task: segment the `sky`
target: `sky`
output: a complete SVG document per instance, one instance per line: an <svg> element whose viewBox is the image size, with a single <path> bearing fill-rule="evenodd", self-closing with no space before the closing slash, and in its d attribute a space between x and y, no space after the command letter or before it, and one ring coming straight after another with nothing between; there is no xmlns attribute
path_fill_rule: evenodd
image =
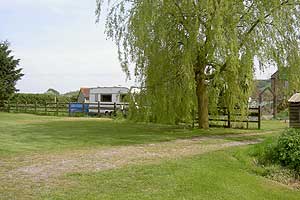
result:
<svg viewBox="0 0 300 200"><path fill-rule="evenodd" d="M118 60L117 49L114 43L106 37L104 24L105 16L103 16L98 24L95 23L96 18L95 16L96 0L0 0L0 41L7 40L9 41L15 57L21 59L20 66L23 70L24 76L17 84L17 88L22 92L27 93L43 93L49 88L53 88L62 93L77 90L81 87L114 86L119 85L129 87L134 85L134 81L127 79L125 73L122 72L120 64ZM263 72L256 72L255 76L259 79L268 79L276 69L272 68Z"/></svg>

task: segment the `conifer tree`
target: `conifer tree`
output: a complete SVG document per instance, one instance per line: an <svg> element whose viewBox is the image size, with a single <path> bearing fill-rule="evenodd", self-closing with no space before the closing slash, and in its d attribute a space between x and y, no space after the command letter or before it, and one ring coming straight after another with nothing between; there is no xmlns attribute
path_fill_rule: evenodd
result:
<svg viewBox="0 0 300 200"><path fill-rule="evenodd" d="M8 42L1 42L0 45L0 104L2 104L3 106L4 101L9 99L13 93L17 92L16 85L17 81L20 80L23 75L21 72L23 70L17 66L19 66L20 59L15 59L11 54L12 50L9 50L9 46Z"/></svg>

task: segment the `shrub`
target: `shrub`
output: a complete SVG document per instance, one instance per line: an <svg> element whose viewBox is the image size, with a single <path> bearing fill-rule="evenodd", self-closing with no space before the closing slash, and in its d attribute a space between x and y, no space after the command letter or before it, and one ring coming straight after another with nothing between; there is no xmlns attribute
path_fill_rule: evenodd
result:
<svg viewBox="0 0 300 200"><path fill-rule="evenodd" d="M275 140L271 140L267 141L263 144L258 146L255 151L254 155L258 158L259 163L263 164L264 165L275 164L279 164L285 167L295 170L299 175L300 171L300 129L287 129Z"/></svg>
<svg viewBox="0 0 300 200"><path fill-rule="evenodd" d="M278 160L279 161L281 165L289 167L296 170L298 172L300 172L300 129L288 129L279 137L276 148Z"/></svg>

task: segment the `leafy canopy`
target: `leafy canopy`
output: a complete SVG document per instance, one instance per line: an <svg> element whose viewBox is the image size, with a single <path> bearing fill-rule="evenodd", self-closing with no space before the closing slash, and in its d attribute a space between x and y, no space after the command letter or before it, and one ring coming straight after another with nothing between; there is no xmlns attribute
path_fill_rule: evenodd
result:
<svg viewBox="0 0 300 200"><path fill-rule="evenodd" d="M140 104L144 105L142 113L150 116L153 121L166 122L186 121L190 119L190 112L196 107L196 96L195 87L197 79L204 80L208 91L210 110L219 105L227 106L232 110L235 106L246 107L252 86L254 66L254 59L259 60L261 69L272 64L282 68L288 68L290 72L290 79L293 83L291 87L300 87L299 83L300 79L299 56L299 0L211 0L143 0L137 1L125 0L109 1L109 12L106 25L107 35L115 41L119 50L119 57L124 71L129 75L129 63L135 63L134 75L146 90L143 94L145 98L138 97L143 100ZM103 0L98 0L96 13L99 17Z"/></svg>
<svg viewBox="0 0 300 200"><path fill-rule="evenodd" d="M1 102L8 99L13 93L17 91L16 87L16 82L21 79L23 75L21 72L22 69L18 67L20 59L15 59L11 54L12 50L9 50L9 44L6 42L1 42L0 45L0 102Z"/></svg>

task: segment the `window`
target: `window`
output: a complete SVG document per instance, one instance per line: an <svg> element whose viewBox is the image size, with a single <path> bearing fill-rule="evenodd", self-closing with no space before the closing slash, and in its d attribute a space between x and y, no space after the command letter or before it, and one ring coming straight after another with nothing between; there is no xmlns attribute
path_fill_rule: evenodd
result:
<svg viewBox="0 0 300 200"><path fill-rule="evenodd" d="M101 102L112 102L112 95L110 94L104 94L106 95L101 95Z"/></svg>

